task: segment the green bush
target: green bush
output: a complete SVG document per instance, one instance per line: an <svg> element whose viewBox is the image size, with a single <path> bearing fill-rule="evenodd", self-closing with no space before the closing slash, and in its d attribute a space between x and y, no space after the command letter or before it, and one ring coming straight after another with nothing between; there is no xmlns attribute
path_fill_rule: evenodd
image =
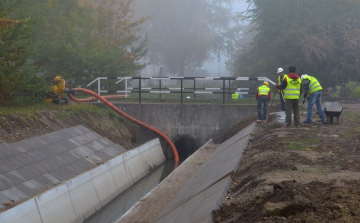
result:
<svg viewBox="0 0 360 223"><path fill-rule="evenodd" d="M330 87L328 89L329 95L334 98L360 98L360 85L359 83L354 81L350 81L349 83L341 85L335 86L335 88L334 89Z"/></svg>

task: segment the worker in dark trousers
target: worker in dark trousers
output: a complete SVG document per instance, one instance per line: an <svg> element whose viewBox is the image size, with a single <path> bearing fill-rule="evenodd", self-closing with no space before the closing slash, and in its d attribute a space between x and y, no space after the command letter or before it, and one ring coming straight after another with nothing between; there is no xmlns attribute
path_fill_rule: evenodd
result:
<svg viewBox="0 0 360 223"><path fill-rule="evenodd" d="M301 78L295 73L296 71L296 67L292 66L290 67L289 68L289 76L285 77L281 84L276 84L276 86L279 90L283 90L285 100L286 110L285 108L286 118L286 124L285 128L291 126L292 120L291 121L292 113L294 113L294 123L296 127L300 127L301 126L300 122L299 107L299 100L301 92Z"/></svg>
<svg viewBox="0 0 360 223"><path fill-rule="evenodd" d="M306 99L308 100L307 117L307 119L303 122L311 125L312 121L312 112L315 102L319 113L321 123L325 124L325 115L322 108L321 101L322 92L322 88L319 81L314 77L305 74L301 76L302 83L304 96L303 103L304 104Z"/></svg>
<svg viewBox="0 0 360 223"><path fill-rule="evenodd" d="M276 78L276 83L280 85L285 77L289 76L285 74L284 75L284 71L283 68L278 68L277 73L279 75L277 79ZM285 101L283 97L283 92L281 91L278 93L280 94L281 110L284 111L285 111Z"/></svg>
<svg viewBox="0 0 360 223"><path fill-rule="evenodd" d="M257 90L256 94L256 98L258 102L257 108L258 114L258 118L257 122L259 123L266 122L268 109L268 102L270 101L271 97L271 91L268 82L264 82ZM262 104L264 104L264 111L262 114Z"/></svg>

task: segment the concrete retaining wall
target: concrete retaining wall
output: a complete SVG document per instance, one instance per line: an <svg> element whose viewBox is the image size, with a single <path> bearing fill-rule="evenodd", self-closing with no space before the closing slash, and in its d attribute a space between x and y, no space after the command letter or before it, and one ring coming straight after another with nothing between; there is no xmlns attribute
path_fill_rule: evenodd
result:
<svg viewBox="0 0 360 223"><path fill-rule="evenodd" d="M158 138L151 141L135 149L114 158L104 164L63 183L15 207L0 214L0 222L13 223L23 222L32 223L71 223L76 222L80 223L101 208L118 195L165 161L165 158Z"/></svg>
<svg viewBox="0 0 360 223"><path fill-rule="evenodd" d="M216 144L218 139L222 139L222 137L231 127L253 114L256 114L256 105L220 105L198 104L116 104L117 107L132 116L164 132L172 139L179 135L191 135L202 145L212 138Z"/></svg>

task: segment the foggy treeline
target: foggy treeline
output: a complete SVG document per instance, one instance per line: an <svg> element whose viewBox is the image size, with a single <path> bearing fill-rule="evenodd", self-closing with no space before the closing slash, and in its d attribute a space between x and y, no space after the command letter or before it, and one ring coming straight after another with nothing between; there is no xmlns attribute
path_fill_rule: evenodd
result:
<svg viewBox="0 0 360 223"><path fill-rule="evenodd" d="M351 81L355 82L359 87L360 74L360 0L355 0L247 0L250 5L249 9L245 14L245 19L251 22L252 30L256 35L250 45L241 52L232 65L233 70L235 75L243 75L274 74L278 67L288 67L294 64L298 69L298 73L306 73L318 77L323 85L330 86L346 84Z"/></svg>
<svg viewBox="0 0 360 223"><path fill-rule="evenodd" d="M300 72L316 76L327 86L339 85L352 80L357 87L360 77L359 71L360 43L360 0L248 0L249 9L243 13L237 12L233 7L238 0L1 0L0 8L0 104L23 103L40 100L39 96L48 80L57 75L63 76L77 86L85 84L99 76L134 76L148 63L167 67L170 73L182 76L185 70L200 68L205 61L215 60L224 54L229 59L227 65L233 76L273 76L278 67L298 66ZM25 93L28 97L16 97Z"/></svg>

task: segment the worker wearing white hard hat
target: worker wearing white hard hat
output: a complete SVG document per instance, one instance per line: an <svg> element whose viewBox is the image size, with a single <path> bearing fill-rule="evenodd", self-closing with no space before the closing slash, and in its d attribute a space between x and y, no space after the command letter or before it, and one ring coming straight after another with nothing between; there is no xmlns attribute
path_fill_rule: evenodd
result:
<svg viewBox="0 0 360 223"><path fill-rule="evenodd" d="M301 77L304 96L303 103L304 104L306 99L308 100L307 117L307 119L303 122L309 124L313 123L312 119L312 115L313 107L316 104L318 111L321 123L325 124L325 115L323 111L321 101L322 93L322 89L323 89L320 83L315 77L307 75L308 74L303 74Z"/></svg>
<svg viewBox="0 0 360 223"><path fill-rule="evenodd" d="M284 72L283 68L278 68L277 70L277 74L279 75L276 81L276 83L278 83L280 85L285 77L287 77L286 73L285 75ZM285 101L283 97L283 93L284 92L280 91L280 96L281 106L281 110L284 111L285 111Z"/></svg>

